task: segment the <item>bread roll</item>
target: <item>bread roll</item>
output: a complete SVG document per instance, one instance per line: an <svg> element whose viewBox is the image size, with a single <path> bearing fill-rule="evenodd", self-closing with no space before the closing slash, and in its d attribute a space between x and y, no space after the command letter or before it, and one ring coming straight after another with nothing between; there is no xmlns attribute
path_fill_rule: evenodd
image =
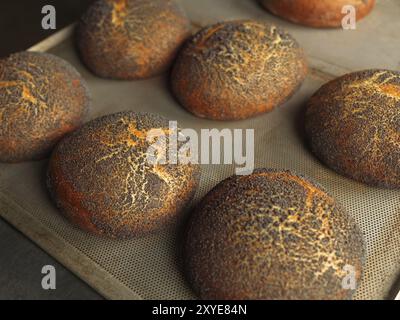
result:
<svg viewBox="0 0 400 320"><path fill-rule="evenodd" d="M368 70L345 75L326 84L313 95L308 104L306 115L306 130L308 139L313 152L328 166L337 172L360 182L375 186L389 188L400 188L400 72L385 70Z"/></svg>
<svg viewBox="0 0 400 320"><path fill-rule="evenodd" d="M150 144L148 138L152 129L162 129L167 135L169 130L168 121L161 116L129 112L125 112L99 118L91 122L61 141L53 153L49 164L48 175L48 184L50 192L57 205L70 221L88 232L113 238L130 238L154 231L173 222L191 199L197 187L199 176L199 165L152 164L147 160Z"/></svg>
<svg viewBox="0 0 400 320"><path fill-rule="evenodd" d="M131 80L152 77L166 71L169 67L183 41L190 35L190 23L182 9L172 0L99 0L92 5L81 20L77 31L78 45L83 61L96 75L106 78Z"/></svg>
<svg viewBox="0 0 400 320"><path fill-rule="evenodd" d="M287 100L299 87L306 76L307 68L305 56L303 51L292 37L284 31L267 23L252 21L232 21L217 24L203 29L190 40L179 54L172 73L172 89L175 95L184 107L198 117L219 120L232 120L245 119L270 111Z"/></svg>
<svg viewBox="0 0 400 320"><path fill-rule="evenodd" d="M345 17L347 13L343 13L343 7L348 5L355 7L356 16L356 20L360 20L369 14L375 6L375 0L260 0L264 7L274 14L285 19L295 23L318 28L334 28L342 26L342 21Z"/></svg>
<svg viewBox="0 0 400 320"><path fill-rule="evenodd" d="M334 199L318 185L307 179L287 171L279 171L262 169L249 176L234 176L217 185L202 201L190 218L185 235L184 258L187 277L196 293L203 299L239 299L293 300L302 299L350 299L355 291L344 285L349 270L354 272L354 278L356 285L360 280L364 258L364 246L362 234L353 220Z"/></svg>
<svg viewBox="0 0 400 320"><path fill-rule="evenodd" d="M63 136L79 127L90 106L90 98L87 85L75 68L65 61L53 55L41 53L27 52L20 52L0 60L0 161L12 163L33 160L39 160L46 157L54 146Z"/></svg>

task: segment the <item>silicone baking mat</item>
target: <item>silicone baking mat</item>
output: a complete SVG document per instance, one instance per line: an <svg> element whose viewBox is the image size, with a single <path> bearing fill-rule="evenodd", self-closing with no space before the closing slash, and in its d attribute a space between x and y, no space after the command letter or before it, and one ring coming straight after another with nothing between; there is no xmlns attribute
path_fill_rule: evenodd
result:
<svg viewBox="0 0 400 320"><path fill-rule="evenodd" d="M273 112L250 120L235 122L218 122L199 119L185 111L174 99L168 89L168 75L142 81L111 81L94 77L81 63L76 53L72 38L73 27L69 27L31 49L37 51L47 51L66 59L78 69L87 81L92 92L93 104L89 119L124 110L131 110L158 113L172 120L176 120L181 128L208 128L255 129L256 146L255 153L255 167L285 168L307 175L326 187L344 206L362 228L367 245L367 259L364 276L356 295L356 299L378 299L393 298L400 269L400 192L369 187L340 176L324 166L311 154L304 143L302 127L303 107L308 98L325 82L348 71L376 67L399 69L400 44L396 35L400 29L400 2L393 0L380 1L372 15L357 25L357 30L352 31L311 29L287 23L270 15L261 8L256 0L180 0L191 19L195 28L223 20L253 18L278 24L289 30L307 51L311 68L310 73L301 89L290 101ZM45 185L46 161L12 165L0 164L0 215L29 237L104 296L111 299L196 299L182 274L179 250L183 222L177 226L146 237L123 241L109 240L89 235L69 224L59 213L50 200ZM202 167L201 183L191 207L218 182L234 173L236 167L229 165L211 165Z"/></svg>

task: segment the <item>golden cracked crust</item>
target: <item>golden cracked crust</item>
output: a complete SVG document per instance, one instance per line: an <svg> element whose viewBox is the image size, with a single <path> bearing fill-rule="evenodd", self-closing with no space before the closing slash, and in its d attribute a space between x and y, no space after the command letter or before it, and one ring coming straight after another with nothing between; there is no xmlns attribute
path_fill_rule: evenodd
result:
<svg viewBox="0 0 400 320"><path fill-rule="evenodd" d="M279 28L265 23L253 21L232 21L217 24L203 29L188 42L180 53L174 66L171 79L173 92L182 105L195 115L200 117L218 120L232 120L249 118L271 110L281 104L291 96L301 84L307 74L307 65L304 53L295 40L288 34Z"/></svg>
<svg viewBox="0 0 400 320"><path fill-rule="evenodd" d="M342 289L342 281L347 274L344 268L347 264L355 267L357 282L360 281L364 259L364 246L362 234L351 217L347 215L340 205L318 185L303 177L287 171L261 169L249 176L234 176L220 183L205 197L191 217L186 230L184 252L185 269L188 279L199 296L204 299L259 299L276 300L287 299L291 300L304 299L350 299L354 291Z"/></svg>
<svg viewBox="0 0 400 320"><path fill-rule="evenodd" d="M90 103L90 96L85 82L77 71L65 61L55 56L49 54L28 52L20 52L0 60L0 162L18 162L32 160L38 160L46 157L56 143L67 133L71 132L81 125L82 121L88 110Z"/></svg>
<svg viewBox="0 0 400 320"><path fill-rule="evenodd" d="M368 70L345 75L324 85L309 101L306 114L306 131L313 152L326 164L340 174L370 185L389 188L400 188L400 72L385 70Z"/></svg>
<svg viewBox="0 0 400 320"><path fill-rule="evenodd" d="M273 14L295 23L313 27L328 28L342 27L342 21L345 15L342 11L343 6L352 5L356 8L356 18L359 20L365 17L371 12L375 5L376 0L294 0L260 0L263 6Z"/></svg>
<svg viewBox="0 0 400 320"><path fill-rule="evenodd" d="M158 115L125 112L103 117L92 121L60 142L53 153L50 162L48 172L48 186L53 198L58 206L70 221L89 232L114 238L128 238L152 231L172 222L191 199L197 187L199 176L199 167L195 165L149 165L146 156L150 144L146 140L149 130L161 128L167 133L169 122Z"/></svg>
<svg viewBox="0 0 400 320"><path fill-rule="evenodd" d="M175 56L177 51L186 38L190 35L190 23L182 9L173 0L99 0L94 3L80 21L77 33L78 46L83 60L92 71L100 77L120 79L141 79L157 75L167 70Z"/></svg>

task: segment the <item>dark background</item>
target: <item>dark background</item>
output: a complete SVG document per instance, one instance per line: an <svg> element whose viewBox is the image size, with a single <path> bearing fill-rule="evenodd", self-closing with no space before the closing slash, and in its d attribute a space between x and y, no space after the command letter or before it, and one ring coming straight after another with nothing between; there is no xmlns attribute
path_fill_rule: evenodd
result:
<svg viewBox="0 0 400 320"><path fill-rule="evenodd" d="M76 277L14 228L0 218L0 299L101 299L101 297L88 286ZM52 1L30 0L0 0L0 57L26 49L42 40L71 23L77 20L93 0L56 0ZM46 291L42 289L41 284L42 277L41 270L44 265L52 265L56 267L57 283L57 289L53 291ZM52 5L56 7L57 30L42 30L41 23L43 16L41 12L44 5Z"/></svg>
<svg viewBox="0 0 400 320"><path fill-rule="evenodd" d="M87 7L94 0L0 0L0 57L15 52L27 49L50 35L56 31L77 20ZM44 5L52 5L56 8L57 14L57 30L43 30L41 26L43 16L41 12Z"/></svg>

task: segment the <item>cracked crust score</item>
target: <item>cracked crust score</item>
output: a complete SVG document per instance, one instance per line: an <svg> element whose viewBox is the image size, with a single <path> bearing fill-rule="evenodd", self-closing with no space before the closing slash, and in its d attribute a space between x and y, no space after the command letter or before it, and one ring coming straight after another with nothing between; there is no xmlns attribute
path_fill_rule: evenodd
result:
<svg viewBox="0 0 400 320"><path fill-rule="evenodd" d="M90 96L85 82L77 71L65 61L55 56L49 54L29 52L22 52L11 55L7 58L0 60L0 162L17 162L42 159L48 155L55 144L66 134L74 130L80 126L90 106Z"/></svg>
<svg viewBox="0 0 400 320"><path fill-rule="evenodd" d="M220 120L232 120L249 118L270 111L287 100L300 86L307 73L307 65L304 53L297 43L289 34L278 28L266 23L247 20L249 21L234 21L221 23L205 28L195 35L185 46L179 54L172 73L171 83L173 92L182 105L198 117Z"/></svg>
<svg viewBox="0 0 400 320"><path fill-rule="evenodd" d="M306 130L309 142L313 151L324 163L337 172L358 181L374 186L390 188L400 188L400 72L385 70L368 70L345 75L326 84L310 99L306 113Z"/></svg>
<svg viewBox="0 0 400 320"><path fill-rule="evenodd" d="M356 10L356 19L360 20L369 14L375 6L376 0L260 0L263 6L275 15L295 23L313 27L326 28L336 28L342 26L342 21L346 14L342 13L343 6L353 5Z"/></svg>
<svg viewBox="0 0 400 320"><path fill-rule="evenodd" d="M77 31L77 39L82 59L89 68L100 77L116 79L140 79L155 76L167 70L171 64L180 46L190 34L190 23L182 9L172 0L97 0L82 18Z"/></svg>
<svg viewBox="0 0 400 320"><path fill-rule="evenodd" d="M287 171L261 169L249 176L234 176L220 183L205 197L190 218L185 235L184 256L186 276L199 296L204 299L262 299L271 300L324 299L350 299L355 291L342 289L342 281L347 274L345 266L349 265L355 267L357 284L360 281L365 252L362 234L354 221L333 198L318 185L303 177Z"/></svg>
<svg viewBox="0 0 400 320"><path fill-rule="evenodd" d="M56 148L51 158L48 171L48 185L53 198L58 206L69 220L89 232L114 238L128 238L152 231L172 222L191 199L197 187L199 176L199 167L195 165L150 165L147 160L147 151L150 145L147 139L147 133L153 129L168 130L168 121L160 116L130 112L124 112L103 117L90 122L63 140Z"/></svg>

